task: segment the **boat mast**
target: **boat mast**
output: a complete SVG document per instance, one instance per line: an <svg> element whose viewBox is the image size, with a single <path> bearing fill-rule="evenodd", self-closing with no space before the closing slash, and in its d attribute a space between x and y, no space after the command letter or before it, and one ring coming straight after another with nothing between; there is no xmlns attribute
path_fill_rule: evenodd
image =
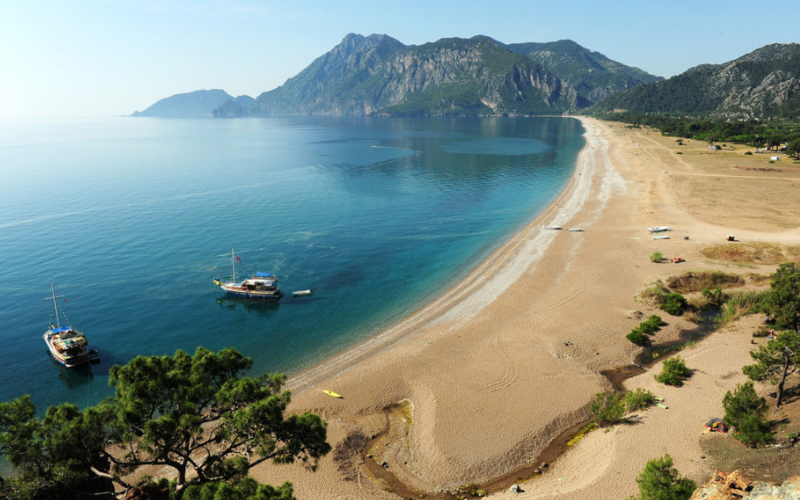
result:
<svg viewBox="0 0 800 500"><path fill-rule="evenodd" d="M233 283L235 284L236 283L236 279L235 260L236 262L234 247L232 247L232 255L231 259L232 265Z"/></svg>
<svg viewBox="0 0 800 500"><path fill-rule="evenodd" d="M57 328L60 328L60 324L59 313L57 305L57 298L64 297L62 296L56 296L53 283L51 283L52 297L52 301L53 301L56 319L57 324ZM48 300L50 299L46 299L44 300Z"/></svg>

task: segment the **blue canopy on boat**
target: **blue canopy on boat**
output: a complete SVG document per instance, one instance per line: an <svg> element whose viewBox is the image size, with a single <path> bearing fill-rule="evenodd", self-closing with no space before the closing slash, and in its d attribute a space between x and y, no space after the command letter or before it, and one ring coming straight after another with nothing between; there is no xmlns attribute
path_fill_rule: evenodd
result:
<svg viewBox="0 0 800 500"><path fill-rule="evenodd" d="M255 277L264 278L272 277L273 276L272 272L256 272Z"/></svg>
<svg viewBox="0 0 800 500"><path fill-rule="evenodd" d="M71 330L71 326L65 326L67 327L62 327L50 330L54 333L60 333L65 332Z"/></svg>

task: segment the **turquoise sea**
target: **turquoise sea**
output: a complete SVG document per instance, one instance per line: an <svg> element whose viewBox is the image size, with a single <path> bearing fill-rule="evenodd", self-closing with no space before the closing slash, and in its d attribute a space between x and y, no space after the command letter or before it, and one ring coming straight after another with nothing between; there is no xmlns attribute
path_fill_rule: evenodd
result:
<svg viewBox="0 0 800 500"><path fill-rule="evenodd" d="M113 394L107 383L110 365L127 363L135 355L172 354L179 348L191 353L200 345L215 350L232 346L254 359L253 375L268 372L296 373L370 337L445 291L541 211L562 191L572 174L583 141L581 123L570 118L340 119L311 117L214 120L175 120L120 117L116 118L0 121L0 340L4 357L0 367L0 402L30 393L39 410L66 401L85 407ZM55 283L61 310L101 353L102 362L85 370L66 370L52 361L41 336L53 318L49 284ZM235 245L239 274L274 271L286 296L278 305L224 297L211 279L230 274L230 252ZM312 288L314 297L292 299L290 291Z"/></svg>

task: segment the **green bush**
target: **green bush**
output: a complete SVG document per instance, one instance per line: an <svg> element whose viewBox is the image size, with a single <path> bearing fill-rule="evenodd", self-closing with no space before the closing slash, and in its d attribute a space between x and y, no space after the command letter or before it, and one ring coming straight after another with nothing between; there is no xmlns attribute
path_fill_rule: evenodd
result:
<svg viewBox="0 0 800 500"><path fill-rule="evenodd" d="M652 335L659 330L664 323L661 317L657 315L651 315L648 319L641 323L638 328L641 332L647 335Z"/></svg>
<svg viewBox="0 0 800 500"><path fill-rule="evenodd" d="M649 340L643 332L638 328L635 328L629 333L626 336L627 339L636 345L641 346L646 346L649 342Z"/></svg>
<svg viewBox="0 0 800 500"><path fill-rule="evenodd" d="M675 292L664 295L664 300L660 307L663 310L669 314L675 316L680 316L686 306L686 299L682 294Z"/></svg>
<svg viewBox="0 0 800 500"><path fill-rule="evenodd" d="M695 482L687 478L682 478L679 472L674 468L672 458L668 454L661 458L649 461L644 469L637 478L640 494L639 499L644 500L689 500L697 486Z"/></svg>
<svg viewBox="0 0 800 500"><path fill-rule="evenodd" d="M605 391L596 394L594 401L590 404L590 409L595 416L595 420L598 425L602 427L606 427L617 424L623 421L623 417L625 413L625 405L623 394L607 393Z"/></svg>
<svg viewBox="0 0 800 500"><path fill-rule="evenodd" d="M663 261L663 255L660 251L656 250L650 256L650 260L655 263L659 263Z"/></svg>
<svg viewBox="0 0 800 500"><path fill-rule="evenodd" d="M766 400L757 395L752 380L743 384L738 384L733 392L728 391L723 399L723 405L725 412L724 422L735 428L734 437L746 445L754 447L760 444L770 444L774 439L774 435L770 432L771 424L765 417L768 407Z"/></svg>
<svg viewBox="0 0 800 500"><path fill-rule="evenodd" d="M655 403L655 397L653 393L638 387L634 392L627 393L626 398L626 408L628 412L632 411L643 410Z"/></svg>
<svg viewBox="0 0 800 500"><path fill-rule="evenodd" d="M703 297L707 299L709 305L719 307L726 301L728 297L720 287L716 287L713 291L708 289L704 289L701 293Z"/></svg>
<svg viewBox="0 0 800 500"><path fill-rule="evenodd" d="M686 367L684 360L679 357L681 356L675 356L664 361L662 372L654 377L656 380L664 384L679 387L683 385L683 380L689 378L692 372Z"/></svg>

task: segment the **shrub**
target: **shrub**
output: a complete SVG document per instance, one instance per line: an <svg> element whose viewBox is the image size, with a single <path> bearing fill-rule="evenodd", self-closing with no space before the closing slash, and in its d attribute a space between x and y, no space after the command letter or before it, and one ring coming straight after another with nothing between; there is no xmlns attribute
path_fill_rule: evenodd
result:
<svg viewBox="0 0 800 500"><path fill-rule="evenodd" d="M716 287L713 291L705 288L702 292L702 296L705 297L710 305L719 307L727 300L727 296L720 287Z"/></svg>
<svg viewBox="0 0 800 500"><path fill-rule="evenodd" d="M655 302L660 305L663 301L663 297L670 291L660 280L657 280L650 284L638 294L638 298L643 300Z"/></svg>
<svg viewBox="0 0 800 500"><path fill-rule="evenodd" d="M752 155L753 153L749 151L748 151L743 154L745 155Z"/></svg>
<svg viewBox="0 0 800 500"><path fill-rule="evenodd" d="M689 378L692 372L687 368L683 359L679 355L664 361L662 372L655 376L656 380L664 384L679 387L683 385L683 380Z"/></svg>
<svg viewBox="0 0 800 500"><path fill-rule="evenodd" d="M628 412L632 411L643 410L655 403L655 397L653 393L638 387L634 392L627 393L626 398L626 408Z"/></svg>
<svg viewBox="0 0 800 500"><path fill-rule="evenodd" d="M644 469L637 478L640 494L639 499L644 500L689 500L697 486L695 482L687 478L682 478L679 472L674 468L672 458L668 454L661 458L649 461Z"/></svg>
<svg viewBox="0 0 800 500"><path fill-rule="evenodd" d="M756 394L752 380L743 384L738 384L733 392L728 391L723 399L723 406L725 410L724 422L737 430L733 436L744 444L754 447L760 444L770 444L775 436L770 432L771 424L765 417L768 407L766 400Z"/></svg>
<svg viewBox="0 0 800 500"><path fill-rule="evenodd" d="M647 320L643 321L638 327L641 332L647 335L652 335L659 330L662 325L665 324L660 316L654 314L650 316Z"/></svg>
<svg viewBox="0 0 800 500"><path fill-rule="evenodd" d="M598 425L602 427L607 427L622 422L625 411L625 405L622 394L608 393L604 392L596 394L594 401L590 404L590 409L595 416L595 420Z"/></svg>
<svg viewBox="0 0 800 500"><path fill-rule="evenodd" d="M681 315L686 305L686 299L682 294L675 292L664 295L664 300L660 308L671 315L676 316Z"/></svg>
<svg viewBox="0 0 800 500"><path fill-rule="evenodd" d="M641 330L637 327L635 328L629 333L626 336L627 339L636 345L641 346L646 346L649 342L649 340Z"/></svg>
<svg viewBox="0 0 800 500"><path fill-rule="evenodd" d="M650 255L650 260L655 263L659 263L663 261L663 255L660 251L656 250Z"/></svg>

